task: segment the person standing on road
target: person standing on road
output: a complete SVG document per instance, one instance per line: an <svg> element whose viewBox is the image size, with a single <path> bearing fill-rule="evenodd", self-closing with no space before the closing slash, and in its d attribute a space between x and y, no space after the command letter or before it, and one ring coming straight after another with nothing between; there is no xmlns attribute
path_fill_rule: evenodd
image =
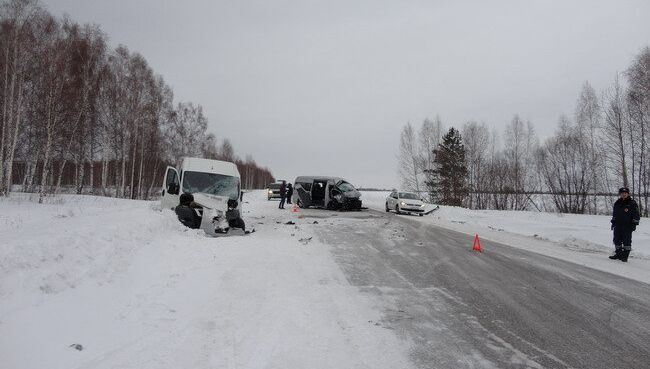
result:
<svg viewBox="0 0 650 369"><path fill-rule="evenodd" d="M283 180L281 185L280 188L280 198L279 209L284 209L285 200L287 188L286 183L287 182Z"/></svg>
<svg viewBox="0 0 650 369"><path fill-rule="evenodd" d="M289 183L287 184L286 195L286 203L288 204L292 204L292 200L291 200L293 192L293 187L291 183Z"/></svg>
<svg viewBox="0 0 650 369"><path fill-rule="evenodd" d="M631 250L632 234L635 231L640 219L637 203L631 198L628 187L623 187L619 189L619 199L614 203L611 224L611 228L613 231L613 241L615 248L615 254L608 258L615 260L618 259L626 263Z"/></svg>

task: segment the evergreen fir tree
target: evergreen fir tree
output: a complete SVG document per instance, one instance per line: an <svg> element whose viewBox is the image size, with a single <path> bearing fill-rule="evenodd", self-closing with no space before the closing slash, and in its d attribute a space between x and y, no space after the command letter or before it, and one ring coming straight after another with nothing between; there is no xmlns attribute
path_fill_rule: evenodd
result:
<svg viewBox="0 0 650 369"><path fill-rule="evenodd" d="M444 205L461 206L464 199L468 195L467 179L468 171L465 156L465 148L462 142L462 138L459 131L452 127L444 137L442 143L434 150L435 160L434 158L435 167L432 171L432 177L426 184L431 195L438 200L439 203Z"/></svg>

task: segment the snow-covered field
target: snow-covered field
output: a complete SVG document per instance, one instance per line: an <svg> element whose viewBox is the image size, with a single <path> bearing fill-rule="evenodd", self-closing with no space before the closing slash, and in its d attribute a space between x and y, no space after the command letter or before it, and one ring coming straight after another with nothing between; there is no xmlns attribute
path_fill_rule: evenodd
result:
<svg viewBox="0 0 650 369"><path fill-rule="evenodd" d="M549 213L526 211L471 210L457 207L441 206L438 210L424 217L406 216L415 221L421 221L473 235L478 234L482 238L574 262L583 265L645 282L650 284L650 220L642 218L639 226L633 236L633 250L628 264L606 259L613 252L610 216ZM363 205L376 210L384 211L386 198L390 192L362 191Z"/></svg>
<svg viewBox="0 0 650 369"><path fill-rule="evenodd" d="M381 319L384 303L350 285L332 256L330 247L311 237L327 222L315 223L315 217L300 219L288 209L279 212L276 201L267 202L263 191L246 194L244 220L258 231L248 236L209 238L202 231L185 229L170 211L160 211L158 203L87 196L65 195L47 198L47 203L40 206L32 196L18 193L0 200L0 368L360 368L408 368L410 343L390 331L372 323ZM643 221L634 236L633 258L627 264L606 259L610 249L609 217L523 212L472 211L458 208L444 207L425 217L405 216L405 219L433 224L555 257L650 283L650 222ZM386 192L363 192L365 205L383 211ZM496 245L485 242L484 253Z"/></svg>
<svg viewBox="0 0 650 369"><path fill-rule="evenodd" d="M390 331L371 323L381 318L382 305L350 285L328 251L328 247L311 238L314 220L298 219L290 210L278 211L276 202L266 202L264 192L246 194L244 219L258 231L245 237L208 238L201 231L184 228L170 211L159 211L158 203L87 196L64 195L48 199L48 204L39 205L29 195L17 194L0 202L0 369L59 368L408 368L408 342L401 341ZM296 221L296 225L285 225L288 220Z"/></svg>

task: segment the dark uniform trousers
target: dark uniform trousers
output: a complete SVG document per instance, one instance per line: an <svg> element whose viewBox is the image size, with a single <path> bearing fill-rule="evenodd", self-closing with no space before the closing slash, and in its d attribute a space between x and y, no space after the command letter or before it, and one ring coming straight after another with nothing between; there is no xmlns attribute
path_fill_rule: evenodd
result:
<svg viewBox="0 0 650 369"><path fill-rule="evenodd" d="M631 250L632 236L632 229L628 227L619 225L614 227L613 238L613 243L616 248L620 248L622 247L627 250Z"/></svg>

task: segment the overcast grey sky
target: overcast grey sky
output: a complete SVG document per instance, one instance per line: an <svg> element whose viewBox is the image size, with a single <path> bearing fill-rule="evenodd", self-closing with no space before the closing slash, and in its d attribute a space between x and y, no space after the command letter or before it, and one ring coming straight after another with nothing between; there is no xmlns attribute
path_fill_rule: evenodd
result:
<svg viewBox="0 0 650 369"><path fill-rule="evenodd" d="M44 5L55 15L69 14L75 21L97 23L108 35L112 45L123 44L144 55L154 69L173 87L176 100L202 104L212 130L219 138L230 137L240 157L250 152L260 164L269 166L277 177L292 180L298 175L343 175L357 186L397 186L396 155L400 130L409 121L417 125L425 118L439 114L446 126L459 126L469 120L483 121L500 130L517 113L534 123L541 137L552 134L560 113L572 114L582 82L588 79L597 90L605 88L643 46L650 44L650 1L479 1L297 0L293 1L135 0L43 0Z"/></svg>

